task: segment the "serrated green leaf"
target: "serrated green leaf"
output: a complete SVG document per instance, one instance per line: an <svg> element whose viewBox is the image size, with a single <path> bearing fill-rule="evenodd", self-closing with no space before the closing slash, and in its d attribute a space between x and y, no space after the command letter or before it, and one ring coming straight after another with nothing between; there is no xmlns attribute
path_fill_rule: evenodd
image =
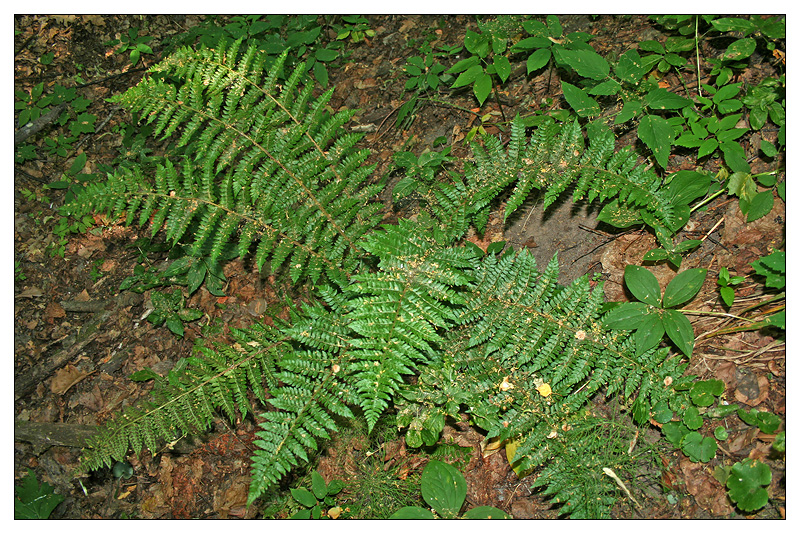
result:
<svg viewBox="0 0 800 534"><path fill-rule="evenodd" d="M643 99L646 106L652 109L656 109L661 110L668 109L672 110L679 109L692 105L692 101L686 98L659 87L653 89L646 94Z"/></svg>
<svg viewBox="0 0 800 534"><path fill-rule="evenodd" d="M479 103L482 106L484 102L488 97L492 90L492 80L490 75L482 72L477 78L473 86L473 92Z"/></svg>
<svg viewBox="0 0 800 534"><path fill-rule="evenodd" d="M597 101L590 97L586 91L567 82L562 81L562 90L565 98L570 106L575 110L576 114L582 117L593 117L600 115L601 109Z"/></svg>
<svg viewBox="0 0 800 534"><path fill-rule="evenodd" d="M674 139L674 132L672 126L662 117L651 115L643 117L637 129L637 134L639 138L652 152L658 164L665 169L668 165L668 160L670 152Z"/></svg>
<svg viewBox="0 0 800 534"><path fill-rule="evenodd" d="M772 190L758 192L752 199L747 214L747 223L752 222L760 218L765 216L771 212L774 204L773 194Z"/></svg>

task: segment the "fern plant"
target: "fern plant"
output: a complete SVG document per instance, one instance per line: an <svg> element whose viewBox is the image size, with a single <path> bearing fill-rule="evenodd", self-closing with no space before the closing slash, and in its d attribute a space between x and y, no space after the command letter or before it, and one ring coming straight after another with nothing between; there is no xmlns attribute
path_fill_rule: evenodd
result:
<svg viewBox="0 0 800 534"><path fill-rule="evenodd" d="M120 171L105 182L88 187L67 211L75 216L92 211L104 211L116 216L127 213L126 222L150 223L154 234L163 228L167 239L174 243L186 238L196 253L207 243L212 243L210 257L218 257L224 246L234 240L242 257L254 248L254 258L259 268L269 259L274 270L286 263L295 282L308 277L313 283L323 278L341 283L357 268L362 252L355 242L379 222L381 204L370 201L380 189L380 184L365 183L375 167L363 165L369 151L354 149L362 134L340 134L343 125L353 116L354 110L331 115L325 110L333 89L312 100L313 84L301 86L303 71L299 65L280 88L275 84L287 55L283 53L266 72L266 56L253 47L239 55L240 42L198 52L184 47L150 70L149 78L114 99L155 125L154 135L166 138L180 130L176 148L190 146L194 157L187 156L176 162L166 158L155 170L152 183L141 171Z"/></svg>
<svg viewBox="0 0 800 534"><path fill-rule="evenodd" d="M252 463L249 504L275 485L360 410L370 431L384 412L396 406L410 446L436 443L447 418L466 410L489 436L519 442L515 463L527 470L551 460L591 396L600 391L626 399L637 422L645 422L655 402L677 403L684 365L664 349L652 349L636 357L628 333L606 331L601 321L602 292L583 278L566 287L559 286L557 258L541 273L527 251L497 256L458 242L471 224L482 230L493 202L508 188L513 188L506 210L510 216L532 188L544 189L549 202L574 183L577 193L616 201L670 227L676 221L670 200L656 185L656 179L626 151L614 154L611 133L592 126L588 149L584 149L577 124L542 128L528 141L521 121L514 121L508 150L492 137L473 147L475 159L463 178L431 184L426 193L430 213L379 228L381 204L373 199L382 186L369 180L374 167L365 164L368 152L356 148L360 136L340 133L353 112L325 112L332 89L313 99L313 86L304 84L302 64L276 86L286 54L271 64L254 46L242 51L238 43L197 51L183 48L152 69L146 79L117 100L152 124L156 135L176 139L184 157L166 157L153 169L132 165L89 187L64 210L77 217L96 210L142 224L214 262L230 244L258 265L287 270L293 281L314 283L317 299L291 312L289 320L232 331L233 343L200 346L164 379L148 371L136 377L157 381L152 400L109 423L86 450L82 465L89 470L125 457L129 448L156 451L160 442L205 430L218 415L234 418L254 413L259 426ZM260 406L251 406L247 392L252 392ZM419 376L414 385L404 379L413 373Z"/></svg>

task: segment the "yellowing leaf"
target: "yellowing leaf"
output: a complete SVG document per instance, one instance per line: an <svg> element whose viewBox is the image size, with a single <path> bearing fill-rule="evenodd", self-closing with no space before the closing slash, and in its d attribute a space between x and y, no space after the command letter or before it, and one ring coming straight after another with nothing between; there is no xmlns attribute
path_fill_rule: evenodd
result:
<svg viewBox="0 0 800 534"><path fill-rule="evenodd" d="M540 386L537 389L537 390L541 396L547 397L552 394L552 390L550 385L546 383L545 383Z"/></svg>

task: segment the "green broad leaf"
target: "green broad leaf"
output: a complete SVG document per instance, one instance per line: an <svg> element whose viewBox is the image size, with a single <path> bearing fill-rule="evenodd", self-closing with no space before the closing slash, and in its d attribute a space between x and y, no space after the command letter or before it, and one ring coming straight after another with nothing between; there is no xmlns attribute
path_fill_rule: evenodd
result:
<svg viewBox="0 0 800 534"><path fill-rule="evenodd" d="M338 479L334 479L329 482L327 488L327 495L328 497L336 495L342 491L346 486L343 480Z"/></svg>
<svg viewBox="0 0 800 534"><path fill-rule="evenodd" d="M771 212L774 204L773 191L767 190L756 194L751 201L747 214L747 223L752 222L765 216Z"/></svg>
<svg viewBox="0 0 800 534"><path fill-rule="evenodd" d="M773 442L772 447L775 451L785 453L785 431L783 431L778 434Z"/></svg>
<svg viewBox="0 0 800 534"><path fill-rule="evenodd" d="M600 115L601 109L597 101L588 95L586 91L571 84L562 81L562 89L564 96L568 103L579 116L584 117L594 117Z"/></svg>
<svg viewBox="0 0 800 534"><path fill-rule="evenodd" d="M16 493L16 497L14 501L14 519L47 519L55 508L64 500L63 496L54 493L54 488L46 482L39 483L33 471L29 468L26 476L21 479L21 486L15 486Z"/></svg>
<svg viewBox="0 0 800 534"><path fill-rule="evenodd" d="M532 36L520 40L511 48L511 52L517 52L538 49L548 49L552 42L546 37Z"/></svg>
<svg viewBox="0 0 800 534"><path fill-rule="evenodd" d="M327 495L327 485L323 477L315 470L311 474L311 480L312 492L317 501L322 501Z"/></svg>
<svg viewBox="0 0 800 534"><path fill-rule="evenodd" d="M648 92L643 98L645 105L652 109L662 110L667 109L674 110L690 106L694 103L686 98L671 92L663 88L655 88Z"/></svg>
<svg viewBox="0 0 800 534"><path fill-rule="evenodd" d="M636 347L636 355L638 356L657 346L662 339L665 332L664 325L662 319L659 315L655 314L649 314L643 318L637 330L633 335Z"/></svg>
<svg viewBox="0 0 800 534"><path fill-rule="evenodd" d="M724 391L725 385L723 381L714 379L708 380L695 382L690 390L689 394L692 401L697 407L707 407L712 405L716 399L716 397L721 395Z"/></svg>
<svg viewBox="0 0 800 534"><path fill-rule="evenodd" d="M484 102L488 97L492 90L492 80L490 75L482 72L477 78L473 86L473 92L479 103L482 106Z"/></svg>
<svg viewBox="0 0 800 534"><path fill-rule="evenodd" d="M614 124L617 125L628 121L640 114L643 109L643 102L638 100L636 101L628 101L624 103L622 109L615 119Z"/></svg>
<svg viewBox="0 0 800 534"><path fill-rule="evenodd" d="M682 451L689 457L692 462L699 462L706 463L716 456L717 443L715 439L708 436L704 437L696 431L688 434L683 438L682 445Z"/></svg>
<svg viewBox="0 0 800 534"><path fill-rule="evenodd" d="M718 405L708 409L706 412L706 416L714 418L723 418L735 412L739 409L737 405L733 404L718 404Z"/></svg>
<svg viewBox="0 0 800 534"><path fill-rule="evenodd" d="M620 56L619 61L615 69L616 76L623 82L637 85L644 77L648 71L647 67L644 65L641 57L637 51L632 49L626 52ZM651 41L659 45L656 41ZM642 43L639 44L641 48Z"/></svg>
<svg viewBox="0 0 800 534"><path fill-rule="evenodd" d="M768 501L768 493L765 487L771 483L772 479L769 467L765 464L753 459L748 458L731 466L731 471L726 484L731 498L742 511L751 512L764 507Z"/></svg>
<svg viewBox="0 0 800 534"><path fill-rule="evenodd" d="M694 406L689 406L684 412L682 419L683 423L691 430L696 430L702 427L703 419L699 412L698 408Z"/></svg>
<svg viewBox="0 0 800 534"><path fill-rule="evenodd" d="M179 316L177 314L173 314L166 317L165 323L169 330L173 332L177 337L183 337L185 331L183 323Z"/></svg>
<svg viewBox="0 0 800 534"><path fill-rule="evenodd" d="M643 267L634 265L627 265L625 268L624 277L625 285L637 300L655 307L661 307L661 289L655 276L647 269Z"/></svg>
<svg viewBox="0 0 800 534"><path fill-rule="evenodd" d="M724 441L728 439L729 435L727 431L724 427L720 426L716 426L714 430L714 435L716 439L720 441Z"/></svg>
<svg viewBox="0 0 800 534"><path fill-rule="evenodd" d="M473 83L482 75L486 75L481 65L477 64L470 67L459 75L454 82L451 88L456 88L469 85Z"/></svg>
<svg viewBox="0 0 800 534"><path fill-rule="evenodd" d="M475 66L480 66L480 58L474 56L459 61L446 71L448 74L461 73L466 71Z"/></svg>
<svg viewBox="0 0 800 534"><path fill-rule="evenodd" d="M511 73L511 65L509 59L505 56L499 55L494 57L493 63L498 76L503 84L507 80Z"/></svg>
<svg viewBox="0 0 800 534"><path fill-rule="evenodd" d="M767 317L765 320L768 324L786 330L786 314L785 309L781 311Z"/></svg>
<svg viewBox="0 0 800 534"><path fill-rule="evenodd" d="M770 412L762 412L755 409L752 409L748 412L740 408L737 413L742 420L747 424L753 426L758 426L760 430L766 434L772 434L776 433L781 423L781 419L776 415Z"/></svg>
<svg viewBox="0 0 800 534"><path fill-rule="evenodd" d="M617 94L621 91L622 87L616 80L612 79L608 79L600 83L589 89L588 93L594 95L601 95L608 96Z"/></svg>
<svg viewBox="0 0 800 534"><path fill-rule="evenodd" d="M205 263L199 259L195 259L190 267L187 275L188 289L189 295L193 294L201 285L206 277L207 269Z"/></svg>
<svg viewBox="0 0 800 534"><path fill-rule="evenodd" d="M721 18L710 21L713 27L720 32L740 32L746 35L753 33L757 29L755 25L752 21L743 18L725 17L721 17Z"/></svg>
<svg viewBox="0 0 800 534"><path fill-rule="evenodd" d="M559 49L558 53L562 62L568 65L578 74L583 77L595 80L602 80L608 77L610 71L610 67L607 61L593 50L587 49L572 50L566 49Z"/></svg>
<svg viewBox="0 0 800 534"><path fill-rule="evenodd" d="M700 290L707 274L707 269L701 269L697 268L684 271L675 276L666 287L662 303L664 308L671 308L685 303L692 299Z"/></svg>
<svg viewBox="0 0 800 534"><path fill-rule="evenodd" d="M662 317L663 326L668 336L675 344L687 357L691 356L694 345L694 333L691 324L688 320L685 315L675 310L664 310Z"/></svg>
<svg viewBox="0 0 800 534"><path fill-rule="evenodd" d="M547 65L551 58L552 54L549 48L539 48L532 53L528 58L526 62L527 74L529 74Z"/></svg>
<svg viewBox="0 0 800 534"><path fill-rule="evenodd" d="M743 38L745 39L740 39L730 44L722 55L722 59L728 61L739 61L750 57L756 49L756 41L752 38Z"/></svg>
<svg viewBox="0 0 800 534"><path fill-rule="evenodd" d="M647 40L639 42L638 47L642 50L648 52L653 52L661 55L665 54L665 50L662 44L655 40Z"/></svg>
<svg viewBox="0 0 800 534"><path fill-rule="evenodd" d="M718 141L714 138L709 138L702 142L698 148L698 159L701 159L713 153L719 146Z"/></svg>
<svg viewBox="0 0 800 534"><path fill-rule="evenodd" d="M654 420L662 425L671 421L673 416L673 411L669 408L668 404L665 400L661 400L653 407L653 411L652 415Z"/></svg>
<svg viewBox="0 0 800 534"><path fill-rule="evenodd" d="M687 133L683 133L674 141L674 145L689 148L695 148L699 147L703 143L703 139L693 134Z"/></svg>
<svg viewBox="0 0 800 534"><path fill-rule="evenodd" d="M398 181L394 188L392 193L393 199L396 202L412 193L416 190L419 183L415 177L411 176L405 176Z"/></svg>
<svg viewBox="0 0 800 534"><path fill-rule="evenodd" d="M637 134L639 138L652 152L658 164L663 168L667 168L670 150L674 140L674 132L672 126L662 117L651 115L647 115L641 120L637 130Z"/></svg>
<svg viewBox="0 0 800 534"><path fill-rule="evenodd" d="M690 433L690 431L682 421L671 421L666 423L662 426L661 430L666 439L675 447L680 447L684 437Z"/></svg>
<svg viewBox="0 0 800 534"><path fill-rule="evenodd" d="M732 171L737 172L750 173L751 171L750 165L748 164L745 156L744 149L741 144L731 141L720 143L720 149L722 150L724 158L726 164Z"/></svg>
<svg viewBox="0 0 800 534"><path fill-rule="evenodd" d="M319 61L314 63L314 73L315 79L319 82L322 87L327 87L329 80L329 76L327 68L323 62Z"/></svg>
<svg viewBox="0 0 800 534"><path fill-rule="evenodd" d="M733 288L725 286L719 288L721 298L727 307L731 307L735 299L735 292Z"/></svg>
<svg viewBox="0 0 800 534"><path fill-rule="evenodd" d="M72 175L76 175L83 169L86 163L87 159L87 153L82 153L74 159L69 171L68 170L68 174Z"/></svg>
<svg viewBox="0 0 800 534"><path fill-rule="evenodd" d="M465 479L457 469L443 462L436 460L431 460L426 466L421 476L421 491L424 499L442 518L449 519L457 517L459 511L466 497L467 488Z"/></svg>
<svg viewBox="0 0 800 534"><path fill-rule="evenodd" d="M464 45L467 50L473 54L481 58L485 58L488 55L490 42L488 36L484 34L480 34L471 30L467 30L464 40Z"/></svg>
<svg viewBox="0 0 800 534"><path fill-rule="evenodd" d="M511 519L513 518L501 510L497 508L489 506L479 506L469 510L463 514L462 519Z"/></svg>
<svg viewBox="0 0 800 534"><path fill-rule="evenodd" d="M690 240L685 240L681 242L676 245L675 250L677 253L682 254L686 253L698 247L702 244L702 240L688 239Z"/></svg>
<svg viewBox="0 0 800 534"><path fill-rule="evenodd" d="M389 517L389 519L421 519L432 520L436 518L430 510L415 506L406 506L401 508Z"/></svg>
<svg viewBox="0 0 800 534"><path fill-rule="evenodd" d="M661 248L652 249L645 253L643 257L643 261L657 262L665 260L669 257L669 253L665 249Z"/></svg>
<svg viewBox="0 0 800 534"><path fill-rule="evenodd" d="M149 368L144 369L140 370L133 373L129 376L129 379L136 382L145 382L151 380L157 380L161 378L160 376Z"/></svg>
<svg viewBox="0 0 800 534"><path fill-rule="evenodd" d="M611 329L636 330L640 325L649 312L650 306L642 302L625 302L616 307L603 317L603 322L606 327Z"/></svg>
<svg viewBox="0 0 800 534"><path fill-rule="evenodd" d="M318 48L315 52L315 58L319 61L325 62L329 62L337 59L340 51L326 48Z"/></svg>
<svg viewBox="0 0 800 534"><path fill-rule="evenodd" d="M297 519L306 520L311 519L311 512L313 512L309 509L303 509L298 511L289 518L292 519Z"/></svg>
<svg viewBox="0 0 800 534"><path fill-rule="evenodd" d="M711 178L708 174L695 171L682 170L671 174L666 190L675 204L687 204L698 198L704 196L708 191L711 184Z"/></svg>
<svg viewBox="0 0 800 534"><path fill-rule="evenodd" d="M317 504L317 500L313 493L305 488L300 488L292 488L290 491L293 498L300 504L309 508Z"/></svg>

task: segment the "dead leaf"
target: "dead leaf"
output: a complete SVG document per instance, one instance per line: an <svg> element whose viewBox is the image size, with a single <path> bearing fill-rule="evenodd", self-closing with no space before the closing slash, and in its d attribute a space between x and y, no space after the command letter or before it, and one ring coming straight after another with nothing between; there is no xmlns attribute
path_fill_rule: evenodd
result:
<svg viewBox="0 0 800 534"><path fill-rule="evenodd" d="M90 297L87 290L85 288L83 291L76 296L73 300L80 302L86 302L90 300Z"/></svg>
<svg viewBox="0 0 800 534"><path fill-rule="evenodd" d="M54 319L58 318L62 318L66 316L65 311L61 305L55 302L50 302L47 306L44 312L46 322L53 325Z"/></svg>
<svg viewBox="0 0 800 534"><path fill-rule="evenodd" d="M680 467L683 473L687 491L693 495L697 503L703 508L712 514L719 517L730 515L734 510L732 505L728 502L727 493L717 480L707 472L704 464L691 462L688 458L684 458L681 462Z"/></svg>
<svg viewBox="0 0 800 534"><path fill-rule="evenodd" d="M39 297L43 296L43 292L39 288L35 286L24 290L16 297L23 298L32 298Z"/></svg>
<svg viewBox="0 0 800 534"><path fill-rule="evenodd" d="M70 364L65 367L57 371L51 382L50 391L58 395L64 395L69 389L91 373L85 373L79 370L74 366Z"/></svg>

